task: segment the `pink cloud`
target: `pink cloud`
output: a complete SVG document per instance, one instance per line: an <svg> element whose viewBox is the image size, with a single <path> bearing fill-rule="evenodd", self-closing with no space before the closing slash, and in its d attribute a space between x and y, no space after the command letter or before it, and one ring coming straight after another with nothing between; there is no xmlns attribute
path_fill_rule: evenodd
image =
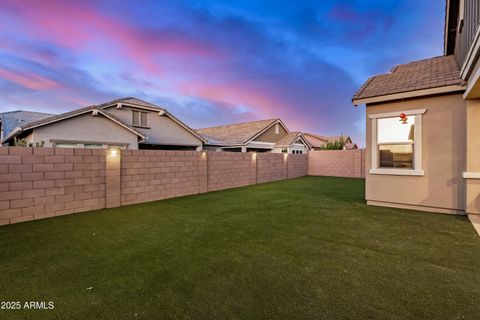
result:
<svg viewBox="0 0 480 320"><path fill-rule="evenodd" d="M33 74L22 73L17 71L13 72L5 69L0 68L0 78L17 84L30 89L37 90L45 90L55 88L61 85L55 81L39 75Z"/></svg>
<svg viewBox="0 0 480 320"><path fill-rule="evenodd" d="M162 69L159 62L159 57L166 55L172 56L179 60L183 58L200 57L217 57L223 54L211 45L197 40L183 33L142 28L129 23L125 18L108 16L103 14L88 1L71 3L67 1L52 0L48 1L37 1L33 0L17 1L5 0L0 5L0 9L13 14L16 19L20 21L23 28L22 32L38 40L52 42L63 47L78 51L87 50L110 58L123 54L125 58L141 66L143 71L147 73L161 73Z"/></svg>

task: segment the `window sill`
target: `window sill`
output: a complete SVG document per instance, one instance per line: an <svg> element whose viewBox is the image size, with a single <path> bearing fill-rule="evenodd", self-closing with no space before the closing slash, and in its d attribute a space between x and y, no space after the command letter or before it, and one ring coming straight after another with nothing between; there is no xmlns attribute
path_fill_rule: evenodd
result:
<svg viewBox="0 0 480 320"><path fill-rule="evenodd" d="M369 172L370 174L387 175L393 175L412 176L424 176L425 174L423 170L419 170L401 169L370 169Z"/></svg>
<svg viewBox="0 0 480 320"><path fill-rule="evenodd" d="M480 179L480 172L463 172L462 175L463 178L466 179Z"/></svg>
<svg viewBox="0 0 480 320"><path fill-rule="evenodd" d="M150 129L150 127L146 126L137 125L133 125L131 126L137 128Z"/></svg>

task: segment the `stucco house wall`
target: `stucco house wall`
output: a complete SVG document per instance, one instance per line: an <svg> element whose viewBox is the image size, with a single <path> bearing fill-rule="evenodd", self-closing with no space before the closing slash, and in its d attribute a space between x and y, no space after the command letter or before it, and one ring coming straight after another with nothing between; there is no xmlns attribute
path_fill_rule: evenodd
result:
<svg viewBox="0 0 480 320"><path fill-rule="evenodd" d="M466 105L467 121L466 128L467 136L466 172L480 172L480 99L473 99L471 100L466 100ZM469 213L480 214L480 179L476 178L465 177L466 187L466 212Z"/></svg>
<svg viewBox="0 0 480 320"><path fill-rule="evenodd" d="M118 144L125 145L129 149L138 149L138 136L134 133L99 114L94 117L91 113L87 113L50 124L42 127L34 128L32 133L26 138L30 142L36 142L45 141L45 146L50 147L55 146L55 142L63 142L89 143Z"/></svg>
<svg viewBox="0 0 480 320"><path fill-rule="evenodd" d="M448 213L462 213L465 209L465 182L462 176L466 160L466 131L465 127L466 119L466 104L461 94L451 94L438 96L419 98L403 101L367 105L366 136L367 143L366 160L367 171L366 176L366 199L369 204L400 207ZM422 118L423 134L422 148L424 176L409 176L370 174L367 169L371 169L372 159L372 120L367 116L372 114L396 112L400 113L407 110L428 109Z"/></svg>
<svg viewBox="0 0 480 320"><path fill-rule="evenodd" d="M195 146L199 147L202 146L202 141L180 125L167 116L165 115L159 115L158 112L136 109L133 110L138 110L144 112L148 112L147 117L147 124L148 128L136 127L134 128L149 138L144 143L148 144L167 145L190 146ZM108 112L128 124L132 125L132 114L132 108L124 106L120 110L115 107L107 108Z"/></svg>
<svg viewBox="0 0 480 320"><path fill-rule="evenodd" d="M279 129L278 134L275 133L275 129L276 125L274 125L261 134L256 138L255 137L254 141L263 142L276 142L282 138L287 132L283 127L283 126L279 124Z"/></svg>

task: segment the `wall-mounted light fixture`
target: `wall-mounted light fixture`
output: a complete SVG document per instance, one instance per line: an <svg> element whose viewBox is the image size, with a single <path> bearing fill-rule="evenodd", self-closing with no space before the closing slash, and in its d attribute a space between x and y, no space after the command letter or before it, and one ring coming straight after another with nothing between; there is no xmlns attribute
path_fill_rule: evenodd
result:
<svg viewBox="0 0 480 320"><path fill-rule="evenodd" d="M255 160L257 155L257 153L258 152L254 151L252 153L252 160Z"/></svg>
<svg viewBox="0 0 480 320"><path fill-rule="evenodd" d="M164 110L160 110L158 113L159 116L163 116L165 113L165 111Z"/></svg>
<svg viewBox="0 0 480 320"><path fill-rule="evenodd" d="M113 147L108 149L108 154L113 157L117 156L119 153L119 148Z"/></svg>

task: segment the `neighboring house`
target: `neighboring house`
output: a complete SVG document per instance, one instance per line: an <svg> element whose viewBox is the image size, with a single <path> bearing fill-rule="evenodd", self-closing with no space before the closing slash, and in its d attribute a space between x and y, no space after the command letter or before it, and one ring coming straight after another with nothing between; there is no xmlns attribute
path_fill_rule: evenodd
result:
<svg viewBox="0 0 480 320"><path fill-rule="evenodd" d="M365 82L352 99L355 105L366 104L367 169L366 182L366 197L368 204L408 208L448 213L480 214L480 57L480 7L477 0L447 0L444 35L444 56L427 59L396 66L389 73L372 77Z"/></svg>
<svg viewBox="0 0 480 320"><path fill-rule="evenodd" d="M239 152L269 152L278 153L282 152L295 153L307 153L310 148L309 144L301 132L290 132L280 119L269 119L264 120L248 122L205 128L196 130L196 132L202 136L207 141L204 147L207 150Z"/></svg>
<svg viewBox="0 0 480 320"><path fill-rule="evenodd" d="M32 143L44 141L46 146L63 147L105 148L109 146L117 146L127 149L159 149L182 150L201 150L204 140L190 128L176 118L165 109L150 103L134 98L129 97L115 100L105 103L75 110L58 115L47 117L37 121L18 125L5 136L1 143L12 145L15 137L23 138Z"/></svg>
<svg viewBox="0 0 480 320"><path fill-rule="evenodd" d="M31 111L17 110L15 111L5 112L0 114L0 141L3 141L5 137L9 135L15 128L23 126L26 124L47 118L53 116L53 114L37 112Z"/></svg>
<svg viewBox="0 0 480 320"><path fill-rule="evenodd" d="M303 134L311 146L312 150L323 150L328 143L334 143L337 141L343 140L344 142L343 150L349 150L358 149L357 145L352 142L350 136L324 136L311 133L303 133Z"/></svg>

